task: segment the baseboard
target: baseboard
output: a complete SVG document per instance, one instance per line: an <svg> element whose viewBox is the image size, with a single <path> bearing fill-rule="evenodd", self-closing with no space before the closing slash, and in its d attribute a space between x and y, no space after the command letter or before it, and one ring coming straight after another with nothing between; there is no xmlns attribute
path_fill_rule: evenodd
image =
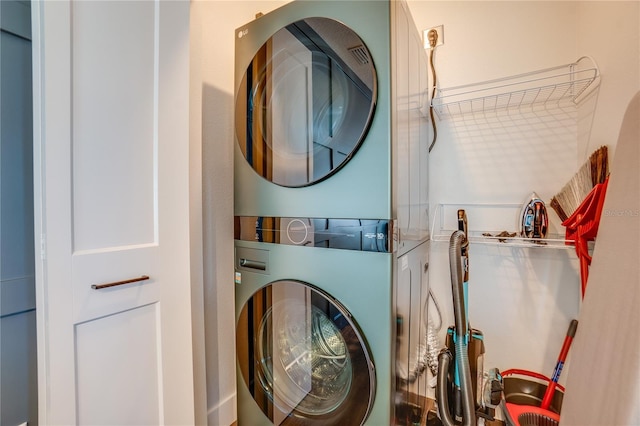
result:
<svg viewBox="0 0 640 426"><path fill-rule="evenodd" d="M207 422L208 426L228 426L233 424L237 420L236 405L236 394L234 393L223 400L217 405L208 409L207 416Z"/></svg>

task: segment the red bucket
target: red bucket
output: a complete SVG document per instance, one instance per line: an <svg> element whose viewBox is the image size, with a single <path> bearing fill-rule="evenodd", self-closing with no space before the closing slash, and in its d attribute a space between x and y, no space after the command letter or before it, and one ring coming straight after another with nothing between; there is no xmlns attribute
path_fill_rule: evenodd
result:
<svg viewBox="0 0 640 426"><path fill-rule="evenodd" d="M512 369L502 372L503 379L504 393L508 415L516 426L558 426L564 392L564 388L558 384L548 409L544 410L540 408L543 398L551 380L544 375L526 370Z"/></svg>

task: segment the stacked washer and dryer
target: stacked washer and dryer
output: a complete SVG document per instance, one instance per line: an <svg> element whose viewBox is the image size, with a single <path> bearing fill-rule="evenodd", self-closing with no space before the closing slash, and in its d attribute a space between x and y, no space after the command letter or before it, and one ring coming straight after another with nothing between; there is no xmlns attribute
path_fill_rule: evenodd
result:
<svg viewBox="0 0 640 426"><path fill-rule="evenodd" d="M405 1L294 1L236 30L235 83L235 278L238 425L381 425L414 423L424 408L427 380L424 368L428 282L428 183L427 58Z"/></svg>

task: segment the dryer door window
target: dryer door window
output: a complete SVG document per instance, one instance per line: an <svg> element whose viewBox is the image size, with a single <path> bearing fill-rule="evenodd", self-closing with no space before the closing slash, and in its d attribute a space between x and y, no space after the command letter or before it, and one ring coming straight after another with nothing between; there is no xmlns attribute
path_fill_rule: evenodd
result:
<svg viewBox="0 0 640 426"><path fill-rule="evenodd" d="M337 21L326 18L308 18L293 23L278 31L260 48L247 68L236 96L235 117L237 141L245 158L256 172L271 182L288 187L301 187L313 184L329 177L343 166L355 153L364 139L372 118L376 99L376 74L369 52L361 39L350 29Z"/></svg>
<svg viewBox="0 0 640 426"><path fill-rule="evenodd" d="M274 424L327 425L362 424L368 415L373 401L375 385L374 371L367 348L358 330L347 311L328 296L312 286L296 281L277 281L259 290L245 305L241 313L237 333L238 360L245 384L264 413Z"/></svg>

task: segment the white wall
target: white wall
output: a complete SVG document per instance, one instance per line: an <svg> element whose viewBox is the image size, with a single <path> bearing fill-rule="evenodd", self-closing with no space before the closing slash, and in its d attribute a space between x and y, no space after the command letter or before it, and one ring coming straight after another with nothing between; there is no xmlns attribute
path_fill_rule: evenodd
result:
<svg viewBox="0 0 640 426"><path fill-rule="evenodd" d="M252 20L258 12L266 13L287 2L266 0L262 1L192 1L192 44L191 99L192 119L191 124L192 142L201 138L202 144L203 237L204 249L204 309L206 358L207 420L209 425L230 425L236 418L235 383L235 326L233 274L233 146L234 142L233 123L233 78L235 29Z"/></svg>
<svg viewBox="0 0 640 426"><path fill-rule="evenodd" d="M462 127L444 123L439 126L440 135L431 156L430 205L441 203L520 203L534 190L547 201L557 192L591 151L603 143L614 145L625 106L640 85L639 70L640 51L638 2L486 2L426 1L408 0L418 29L444 24L445 44L436 50L437 76L442 87L476 82L569 63L584 55L594 56L603 75L595 109L582 114L594 123L585 130L583 118L577 125L574 116L524 116L515 127L503 119L485 129L466 123ZM256 11L265 13L288 1L192 1L192 138L202 138L203 202L204 275L208 424L229 425L235 418L235 382L233 288L233 202L232 179L233 127L233 75L234 29L253 19ZM484 331L487 350L485 367L527 368L551 375L569 320L578 315L580 295L577 262L572 250L534 249L513 249L500 246L473 245L471 249L471 271L470 318L473 326ZM430 281L445 312L444 325L453 323L446 243L433 243ZM553 213L553 231L564 232ZM515 228L516 217L503 223L505 228ZM469 216L471 226L481 226L473 216ZM580 143L585 133L591 140Z"/></svg>
<svg viewBox="0 0 640 426"><path fill-rule="evenodd" d="M597 59L602 75L602 82L594 117L589 150L590 151L604 144L609 145L614 153L623 116L629 102L640 87L640 1L580 1L577 10L577 51L588 53Z"/></svg>
<svg viewBox="0 0 640 426"><path fill-rule="evenodd" d="M584 55L591 55L600 67L602 82L598 94L576 111L512 114L494 119L438 121L439 136L430 159L430 201L432 206L442 203L493 204L485 209L497 209L494 217L503 212L496 204L523 202L533 190L547 202L570 179L592 151L606 143L613 154L624 109L632 96L640 87L639 61L640 57L638 2L440 2L408 0L418 28L424 29L444 24L444 44L436 49L435 63L440 87L450 87L513 75L569 63ZM580 300L578 263L573 250L510 248L494 245L472 245L470 255L470 318L472 325L484 332L486 345L485 368L524 368L551 375L570 319L577 318ZM441 304L448 306L444 325L453 323L449 280L447 243L433 243L430 282ZM501 222L503 228L486 230L516 230L517 210ZM469 213L470 229L482 229L488 219ZM554 212L550 209L552 231L563 234L564 230Z"/></svg>

